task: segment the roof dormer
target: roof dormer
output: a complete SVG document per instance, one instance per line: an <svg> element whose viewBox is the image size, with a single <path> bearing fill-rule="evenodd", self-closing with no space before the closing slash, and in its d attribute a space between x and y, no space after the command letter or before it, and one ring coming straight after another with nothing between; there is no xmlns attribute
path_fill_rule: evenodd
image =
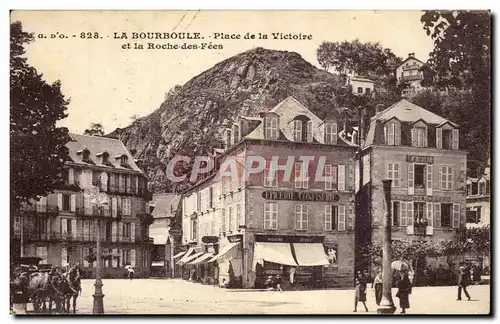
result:
<svg viewBox="0 0 500 324"><path fill-rule="evenodd" d="M313 142L313 124L309 117L304 115L296 115L289 123L293 123L292 127L293 131L293 140L297 142Z"/></svg>
<svg viewBox="0 0 500 324"><path fill-rule="evenodd" d="M399 119L395 117L392 118L384 122L384 144L393 146L397 146L401 145L401 123Z"/></svg>
<svg viewBox="0 0 500 324"><path fill-rule="evenodd" d="M419 119L410 124L411 130L411 146L416 147L427 147L428 145L428 125L423 119Z"/></svg>
<svg viewBox="0 0 500 324"><path fill-rule="evenodd" d="M101 159L101 164L104 165L113 166L109 159L110 155L107 151L102 152L98 153L97 152L96 156Z"/></svg>
<svg viewBox="0 0 500 324"><path fill-rule="evenodd" d="M120 166L125 167L129 167L128 160L128 156L126 154L122 154L120 155L116 155L115 158L117 160L119 160L120 164Z"/></svg>
<svg viewBox="0 0 500 324"><path fill-rule="evenodd" d="M436 127L436 148L441 149L446 149L459 150L459 131L457 125L449 121L444 121Z"/></svg>
<svg viewBox="0 0 500 324"><path fill-rule="evenodd" d="M332 119L326 119L323 124L324 124L324 143L327 144L337 144L338 136L338 124L336 120Z"/></svg>
<svg viewBox="0 0 500 324"><path fill-rule="evenodd" d="M86 148L80 150L78 150L77 153L81 158L81 161L87 163L92 163L92 162L90 158L90 150L89 150Z"/></svg>
<svg viewBox="0 0 500 324"><path fill-rule="evenodd" d="M279 116L277 113L271 112L267 112L265 113L261 113L262 119L263 117L264 137L266 139L273 140L277 140L279 137Z"/></svg>

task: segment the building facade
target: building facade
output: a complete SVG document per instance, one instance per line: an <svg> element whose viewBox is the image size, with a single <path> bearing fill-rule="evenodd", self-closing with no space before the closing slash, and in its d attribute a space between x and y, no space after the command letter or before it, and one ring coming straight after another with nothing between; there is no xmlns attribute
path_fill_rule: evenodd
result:
<svg viewBox="0 0 500 324"><path fill-rule="evenodd" d="M401 100L383 111L379 111L369 119L369 124L360 126L361 145L356 172L358 182L356 186L357 196L357 255L361 255L361 247L370 242L382 242L383 228L382 223L385 211L385 205L382 180L388 179L392 180L391 196L392 204L392 240L432 240L436 241L453 239L456 229L466 224L466 156L467 152L459 149L459 129L457 125L405 100ZM365 258L358 258L356 266L360 269L371 267Z"/></svg>
<svg viewBox="0 0 500 324"><path fill-rule="evenodd" d="M212 268L214 280L220 284L248 288L261 287L268 276L281 275L287 285L290 280L290 268L295 270L294 283L309 287L351 287L354 274L354 174L356 145L343 137L339 131L342 123L334 116L323 121L291 96L273 108L257 117L240 117L225 130L226 149L215 156L215 171L201 179L186 193L183 202L183 238L186 254L196 255L195 264L205 263L204 274ZM236 169L236 177L232 177L224 172L228 165ZM183 256L183 260L178 261L189 267L189 257ZM261 172L250 172L260 164Z"/></svg>
<svg viewBox="0 0 500 324"><path fill-rule="evenodd" d="M483 174L475 178L471 177L467 178L467 198L466 196L467 204L467 227L476 227L490 224L490 210L491 206L490 195L491 182L490 175L490 167L489 162Z"/></svg>
<svg viewBox="0 0 500 324"><path fill-rule="evenodd" d="M371 80L366 78L356 77L350 77L349 80L349 84L350 84L352 88L352 92L356 95L362 95L373 96L374 94L375 82Z"/></svg>
<svg viewBox="0 0 500 324"><path fill-rule="evenodd" d="M96 242L100 228L101 252L103 268L102 273L104 277L121 277L125 274L123 266L128 265L134 267L137 276L149 276L151 243L150 245L148 230L150 219L148 212L149 194L146 189L146 177L120 140L102 137L70 134L71 141L66 144L69 158L66 162L63 174L65 185L49 195L29 204L25 204L19 214L14 215L14 245L20 247L19 255L40 257L43 263L64 266L71 262L79 261L88 277L95 276L96 262L89 263L90 255L96 255ZM92 193L82 189L90 186L98 189Z"/></svg>
<svg viewBox="0 0 500 324"><path fill-rule="evenodd" d="M398 86L406 82L409 86L402 90L402 95L405 97L410 97L426 89L420 84L423 79L423 73L420 68L425 64L416 58L415 57L414 53L409 53L408 57L406 58L396 70L397 85Z"/></svg>

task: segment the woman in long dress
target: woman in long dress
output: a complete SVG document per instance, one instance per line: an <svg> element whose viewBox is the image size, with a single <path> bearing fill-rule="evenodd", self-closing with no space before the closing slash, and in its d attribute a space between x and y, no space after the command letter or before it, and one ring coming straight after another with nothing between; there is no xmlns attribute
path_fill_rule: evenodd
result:
<svg viewBox="0 0 500 324"><path fill-rule="evenodd" d="M400 308L402 309L401 314L402 314L406 313L406 309L410 308L409 299L409 295L411 294L412 288L407 271L405 271L402 275L400 280L397 283L398 293L397 291L396 297L398 297L400 301Z"/></svg>
<svg viewBox="0 0 500 324"><path fill-rule="evenodd" d="M382 297L382 290L383 284L382 271L378 269L377 274L372 284L372 288L375 290L375 294L376 304L379 305Z"/></svg>
<svg viewBox="0 0 500 324"><path fill-rule="evenodd" d="M365 278L362 274L361 271L358 271L356 280L355 297L355 304L354 311L352 312L357 312L357 306L358 302L362 302L365 308L366 312L368 312L368 309L366 305L366 289L367 283Z"/></svg>

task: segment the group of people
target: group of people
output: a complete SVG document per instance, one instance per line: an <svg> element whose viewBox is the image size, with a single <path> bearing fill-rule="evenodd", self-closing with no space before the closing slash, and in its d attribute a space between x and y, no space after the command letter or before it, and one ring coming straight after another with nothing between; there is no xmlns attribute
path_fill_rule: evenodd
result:
<svg viewBox="0 0 500 324"><path fill-rule="evenodd" d="M355 303L353 312L357 312L357 308L358 302L362 302L366 312L369 312L366 302L366 296L367 284L371 282L371 287L374 291L375 295L375 302L379 306L382 298L382 290L383 284L382 271L379 269L373 281L367 270L364 271L358 271L355 284ZM402 314L406 313L406 309L410 308L409 301L409 296L412 291L412 285L410 280L408 271L402 271L400 278L395 285L398 289L396 296L399 298L401 311Z"/></svg>
<svg viewBox="0 0 500 324"><path fill-rule="evenodd" d="M453 285L457 280L459 274L455 273L449 268L442 264L436 268L428 267L424 269L422 279L418 282L423 286L438 286ZM467 269L470 277L470 282L473 283L480 284L482 271L481 267L477 264L466 263L462 266Z"/></svg>

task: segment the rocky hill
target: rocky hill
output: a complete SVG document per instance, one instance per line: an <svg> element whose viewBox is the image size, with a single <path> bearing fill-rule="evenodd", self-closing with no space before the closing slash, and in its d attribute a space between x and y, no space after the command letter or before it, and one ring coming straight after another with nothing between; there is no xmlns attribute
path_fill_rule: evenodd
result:
<svg viewBox="0 0 500 324"><path fill-rule="evenodd" d="M219 63L184 84L170 90L161 106L153 113L136 121L126 128L115 130L110 136L118 137L144 163L144 167L153 184L154 191L159 192L175 190L166 180L165 174L166 164L172 157L178 154L193 156L222 146L220 127L226 119L231 120L239 115L256 116L260 112L268 110L287 97L291 95L309 108L322 119L330 112L334 112L336 107L335 89L339 87L341 82L336 76L316 68L297 53L256 48L234 56Z"/></svg>

